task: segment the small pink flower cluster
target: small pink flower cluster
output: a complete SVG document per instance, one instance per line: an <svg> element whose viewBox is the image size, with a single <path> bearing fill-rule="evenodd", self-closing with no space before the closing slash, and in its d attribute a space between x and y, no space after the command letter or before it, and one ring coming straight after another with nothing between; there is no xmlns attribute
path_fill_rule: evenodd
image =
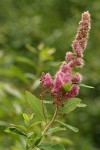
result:
<svg viewBox="0 0 100 150"><path fill-rule="evenodd" d="M59 105L61 106L67 99L72 98L78 95L80 87L79 87L78 83L81 82L83 77L82 76L80 73L73 73L74 68L78 67L82 67L84 64L83 57L83 53L84 49L86 46L88 35L90 28L90 16L89 12L84 12L82 15L82 19L79 24L79 26L75 40L74 40L72 45L73 53L71 52L67 52L66 55L65 60L66 60L61 66L59 70L55 75L54 79L52 79L51 75L48 73L42 73L41 80L41 88L43 92L42 95L46 93L49 93L53 99L53 104ZM64 85L65 85L70 82L71 84L70 89L71 90L67 91L64 89Z"/></svg>

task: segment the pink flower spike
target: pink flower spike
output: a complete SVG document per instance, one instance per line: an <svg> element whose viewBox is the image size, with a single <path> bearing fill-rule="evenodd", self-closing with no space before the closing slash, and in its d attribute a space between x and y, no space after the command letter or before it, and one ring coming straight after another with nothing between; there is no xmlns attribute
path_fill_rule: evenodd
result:
<svg viewBox="0 0 100 150"><path fill-rule="evenodd" d="M88 34L90 30L91 26L90 22L91 24L90 15L88 11L86 13L85 11L82 15L82 18L79 24L79 28L78 29L77 34L74 41L73 42L72 47L74 52L80 56L84 56L82 54L84 49L85 49L87 43L88 35Z"/></svg>
<svg viewBox="0 0 100 150"><path fill-rule="evenodd" d="M83 53L87 43L88 36L91 26L91 21L89 12L87 11L82 14L81 20L79 23L79 28L78 28L76 36L72 44L72 46L73 52L66 52L65 60L60 67L60 68L55 75L54 79L52 79L51 75L48 73L42 73L40 81L40 85L42 93L41 94L42 99L44 98L44 94L50 94L51 98L53 98L53 104L55 105L62 106L67 99L76 97L79 93L80 88L78 84L78 83L82 81L83 78L81 74L77 72L74 74L73 75L74 69L80 68L78 67L83 67L84 63L83 57ZM62 85L67 85L69 86L69 90L65 90L64 86ZM71 83L70 85L67 83Z"/></svg>

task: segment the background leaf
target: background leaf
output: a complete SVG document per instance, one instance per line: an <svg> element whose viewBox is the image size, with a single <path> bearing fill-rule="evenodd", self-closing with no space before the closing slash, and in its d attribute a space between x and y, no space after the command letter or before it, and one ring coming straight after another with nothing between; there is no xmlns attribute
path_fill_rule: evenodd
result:
<svg viewBox="0 0 100 150"><path fill-rule="evenodd" d="M34 141L36 147L38 145L42 138L42 133L39 133L36 137Z"/></svg>
<svg viewBox="0 0 100 150"><path fill-rule="evenodd" d="M27 134L16 127L10 127L6 129L5 132L10 133L10 132L14 133L28 137L27 136Z"/></svg>
<svg viewBox="0 0 100 150"><path fill-rule="evenodd" d="M38 146L38 147L42 149L40 150L65 150L64 146L59 144L55 144L47 143L43 143Z"/></svg>
<svg viewBox="0 0 100 150"><path fill-rule="evenodd" d="M23 113L23 116L25 124L28 125L30 120L27 114L25 113Z"/></svg>

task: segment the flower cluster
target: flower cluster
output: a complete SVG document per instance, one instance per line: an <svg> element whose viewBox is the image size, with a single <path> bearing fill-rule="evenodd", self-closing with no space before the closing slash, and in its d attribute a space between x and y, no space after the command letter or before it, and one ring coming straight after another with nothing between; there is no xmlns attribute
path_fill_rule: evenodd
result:
<svg viewBox="0 0 100 150"><path fill-rule="evenodd" d="M56 74L55 75L54 80L51 76L50 73L42 73L41 78L41 88L43 92L42 93L42 97L45 93L49 93L53 99L53 104L61 106L67 99L72 98L78 95L79 94L79 90L80 88L78 83L82 81L83 78L81 74L77 72L75 74L74 68L78 67L82 67L84 64L83 56L83 52L86 46L88 37L88 34L91 26L90 25L90 16L89 12L85 12L82 14L82 18L79 24L79 28L78 29L77 34L72 44L72 46L73 52L67 52L66 55L65 60L60 67L60 68ZM66 84L70 83L70 88L67 92L64 88L64 85L68 85Z"/></svg>

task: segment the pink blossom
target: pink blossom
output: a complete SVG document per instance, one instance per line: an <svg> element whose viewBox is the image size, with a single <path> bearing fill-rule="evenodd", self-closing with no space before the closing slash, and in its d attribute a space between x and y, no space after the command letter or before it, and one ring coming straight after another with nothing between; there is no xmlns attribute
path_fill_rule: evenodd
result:
<svg viewBox="0 0 100 150"><path fill-rule="evenodd" d="M53 85L53 81L50 74L48 73L47 72L44 76L43 83L45 86L52 86Z"/></svg>
<svg viewBox="0 0 100 150"><path fill-rule="evenodd" d="M78 41L74 41L72 45L72 47L74 51L75 54L80 57L83 57L83 50Z"/></svg>
<svg viewBox="0 0 100 150"><path fill-rule="evenodd" d="M72 85L70 93L71 92L72 93L74 97L78 95L79 93L79 89L81 88L77 85Z"/></svg>
<svg viewBox="0 0 100 150"><path fill-rule="evenodd" d="M54 80L54 85L53 92L57 92L62 89L62 85L64 84L63 80L60 75L57 74Z"/></svg>
<svg viewBox="0 0 100 150"><path fill-rule="evenodd" d="M72 84L71 89L66 95L67 99L72 98L78 95L79 93L79 89L80 89L78 85L73 85Z"/></svg>
<svg viewBox="0 0 100 150"><path fill-rule="evenodd" d="M65 73L67 74L71 74L72 70L72 69L69 65L68 63L64 62L61 66L60 70Z"/></svg>
<svg viewBox="0 0 100 150"><path fill-rule="evenodd" d="M56 73L56 76L59 76L62 80L64 85L65 83L66 85L66 83L71 81L71 71L70 73L68 72L65 73L60 70ZM55 76L55 78L56 78L56 77Z"/></svg>
<svg viewBox="0 0 100 150"><path fill-rule="evenodd" d="M71 60L75 58L76 57L72 55L75 53L69 52L66 53L66 58L65 59L70 61Z"/></svg>
<svg viewBox="0 0 100 150"><path fill-rule="evenodd" d="M82 58L80 58L76 57L75 59L70 61L69 64L69 65L71 68L78 67L83 67L84 66L84 62Z"/></svg>
<svg viewBox="0 0 100 150"><path fill-rule="evenodd" d="M76 74L72 76L72 82L81 82L83 78L81 74L80 73L76 73Z"/></svg>

